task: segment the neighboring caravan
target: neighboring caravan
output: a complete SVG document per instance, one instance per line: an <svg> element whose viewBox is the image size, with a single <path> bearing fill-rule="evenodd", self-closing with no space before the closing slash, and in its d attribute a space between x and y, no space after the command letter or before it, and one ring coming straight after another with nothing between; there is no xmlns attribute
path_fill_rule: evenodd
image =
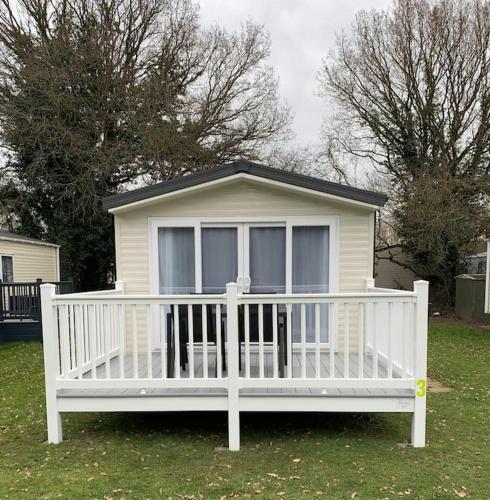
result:
<svg viewBox="0 0 490 500"><path fill-rule="evenodd" d="M411 292L375 288L373 279L375 211L387 201L384 195L289 173L241 160L217 168L107 198L103 205L114 217L117 276L116 290L58 296L50 285L42 286L42 302L49 442L62 440L61 412L83 411L228 411L230 449L239 450L239 416L242 411L413 412L412 445L425 446L425 424L428 284L419 280Z"/></svg>
<svg viewBox="0 0 490 500"><path fill-rule="evenodd" d="M60 281L59 252L59 245L19 235L8 231L0 230L0 258L1 262L0 277L1 282L5 283L20 282L34 282L38 279L45 281Z"/></svg>

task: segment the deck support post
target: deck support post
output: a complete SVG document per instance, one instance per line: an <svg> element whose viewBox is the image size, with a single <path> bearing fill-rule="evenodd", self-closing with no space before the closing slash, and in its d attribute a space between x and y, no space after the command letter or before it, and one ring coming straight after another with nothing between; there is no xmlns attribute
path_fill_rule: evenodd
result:
<svg viewBox="0 0 490 500"><path fill-rule="evenodd" d="M426 417L427 370L427 345L428 323L428 303L429 297L428 292L429 282L420 280L414 283L414 290L417 296L415 319L415 345L414 376L416 384L415 395L414 412L412 418L412 430L411 443L413 447L425 447Z"/></svg>
<svg viewBox="0 0 490 500"><path fill-rule="evenodd" d="M40 286L41 298L42 327L44 359L45 381L46 405L48 436L48 443L60 443L62 440L62 425L61 414L58 409L56 390L56 378L58 374L58 368L59 364L58 357L59 350L55 318L54 319L52 300L55 294L55 284L45 284Z"/></svg>
<svg viewBox="0 0 490 500"><path fill-rule="evenodd" d="M227 324L228 362L228 417L229 451L239 451L240 447L240 426L239 403L239 355L238 344L239 340L238 329L238 316L237 287L237 283L227 283L226 288Z"/></svg>

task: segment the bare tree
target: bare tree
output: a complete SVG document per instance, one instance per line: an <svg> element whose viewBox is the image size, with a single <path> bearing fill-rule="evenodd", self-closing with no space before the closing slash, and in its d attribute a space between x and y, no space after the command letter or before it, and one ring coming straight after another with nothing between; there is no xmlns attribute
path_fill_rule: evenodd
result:
<svg viewBox="0 0 490 500"><path fill-rule="evenodd" d="M486 0L396 0L389 11L361 12L357 15L350 35L342 34L337 39L336 47L319 75L324 96L337 105L336 126L327 135L339 152L368 160L389 180L393 202L390 216L403 248L417 265L417 272L441 285L446 293L446 299L451 300L453 277L462 266L462 255L471 243L488 228L489 221L490 163L490 3Z"/></svg>
<svg viewBox="0 0 490 500"><path fill-rule="evenodd" d="M95 276L95 282L80 284L85 288L97 286L104 280L112 258L110 218L100 211L100 199L144 178L150 181L165 179L200 169L237 157L258 159L266 143L282 140L287 135L290 119L289 108L279 100L276 78L268 62L270 41L262 27L249 22L236 32L228 32L217 26L205 29L200 26L198 7L190 0L0 0L0 140L7 153L7 160L0 172L4 200L9 200L9 210L14 213L22 231L33 236L46 237L62 243L69 275L81 280Z"/></svg>

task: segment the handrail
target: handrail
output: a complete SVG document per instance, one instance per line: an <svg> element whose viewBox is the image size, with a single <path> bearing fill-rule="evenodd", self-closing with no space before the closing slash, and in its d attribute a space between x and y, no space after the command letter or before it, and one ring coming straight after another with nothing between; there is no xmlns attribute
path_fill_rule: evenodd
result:
<svg viewBox="0 0 490 500"><path fill-rule="evenodd" d="M388 288L378 287L374 287L368 286L367 289L369 293L378 292L394 294L399 295L399 294L410 293L415 293L404 290L401 290Z"/></svg>
<svg viewBox="0 0 490 500"><path fill-rule="evenodd" d="M214 304L218 303L223 304L226 302L226 294L220 294L186 295L128 295L118 292L118 294L85 295L81 294L63 295L55 295L53 299L53 305L72 303L76 304L93 303L101 303L105 302L109 303L126 304L173 304L177 305L190 304Z"/></svg>
<svg viewBox="0 0 490 500"><path fill-rule="evenodd" d="M219 301L226 299L226 294L186 294L178 295L134 294L124 294L116 289L107 291L76 293L72 294L55 295L54 300L59 302L82 301L87 299L101 302L106 299L112 302L139 303L160 301L162 304L168 301L176 304L199 303L203 303ZM417 293L408 291L397 291L397 293L391 293L384 291L378 293L364 292L315 293L307 294L237 294L237 298L243 303L257 303L254 301L259 300L263 303L299 303L303 302L312 303L322 300L342 300L346 299L359 300L370 300L377 298L391 298L395 297L408 298L415 298Z"/></svg>

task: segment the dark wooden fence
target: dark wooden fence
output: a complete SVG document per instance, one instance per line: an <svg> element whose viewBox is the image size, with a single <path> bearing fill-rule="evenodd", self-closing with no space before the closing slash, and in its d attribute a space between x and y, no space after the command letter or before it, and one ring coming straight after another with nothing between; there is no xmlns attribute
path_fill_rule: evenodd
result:
<svg viewBox="0 0 490 500"><path fill-rule="evenodd" d="M10 320L19 321L29 320L36 321L40 321L41 317L40 290L41 279L34 282L26 282L0 283L0 321ZM61 281L52 283L56 285L56 294L73 293L73 283L68 281Z"/></svg>

